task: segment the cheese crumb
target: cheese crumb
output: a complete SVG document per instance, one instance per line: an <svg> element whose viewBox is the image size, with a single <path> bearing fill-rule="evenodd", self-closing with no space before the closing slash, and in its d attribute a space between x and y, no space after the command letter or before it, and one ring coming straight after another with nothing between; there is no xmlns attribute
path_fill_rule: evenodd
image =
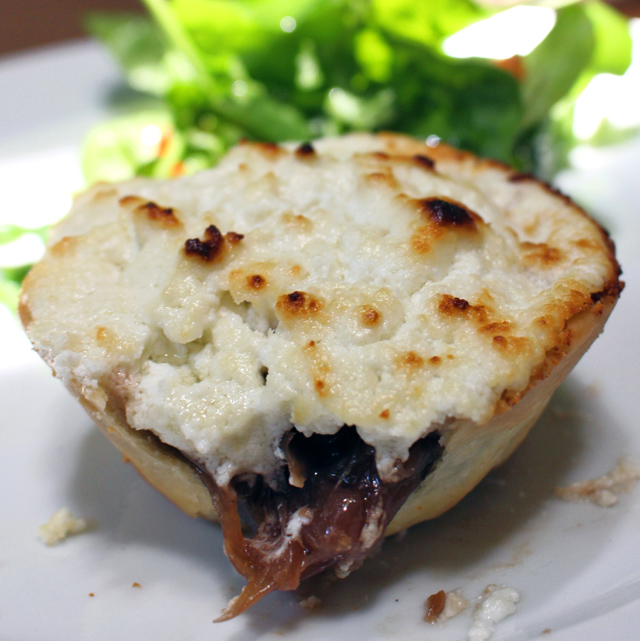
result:
<svg viewBox="0 0 640 641"><path fill-rule="evenodd" d="M569 501L589 501L601 507L609 507L617 503L619 494L629 492L640 478L640 466L628 459L623 457L618 462L617 466L608 473L597 478L574 483L568 486L555 488L555 495L562 499Z"/></svg>
<svg viewBox="0 0 640 641"><path fill-rule="evenodd" d="M485 641L490 638L495 630L495 624L516 612L516 603L520 601L520 596L517 590L504 586L500 589L495 585L488 585L485 589L483 599L476 607L473 614L473 622L468 634L469 641Z"/></svg>
<svg viewBox="0 0 640 641"><path fill-rule="evenodd" d="M68 536L78 533L86 529L88 524L86 520L75 518L68 508L62 508L55 513L46 524L39 526L38 531L39 538L48 546L52 545Z"/></svg>
<svg viewBox="0 0 640 641"><path fill-rule="evenodd" d="M317 609L322 603L321 599L313 595L305 599L300 602L300 606L304 609L309 611Z"/></svg>
<svg viewBox="0 0 640 641"><path fill-rule="evenodd" d="M444 609L438 618L438 623L442 624L458 615L468 607L468 603L459 590L454 590L446 593Z"/></svg>

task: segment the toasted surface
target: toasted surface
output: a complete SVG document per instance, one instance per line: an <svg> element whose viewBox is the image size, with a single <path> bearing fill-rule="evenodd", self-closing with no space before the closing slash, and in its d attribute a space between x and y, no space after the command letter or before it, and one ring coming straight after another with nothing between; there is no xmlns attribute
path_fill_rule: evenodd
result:
<svg viewBox="0 0 640 641"><path fill-rule="evenodd" d="M579 335L594 340L620 291L619 272L607 234L574 204L530 177L445 147L433 149L404 137L356 135L300 147L248 143L233 150L215 169L170 181L139 180L115 185L98 185L78 198L68 218L55 229L47 254L26 279L20 312L34 346L106 430L122 430L113 439L136 441L135 431L147 430L208 469L222 485L240 471L268 474L281 462L280 439L293 425L303 434L336 432L342 425L356 425L362 439L375 447L380 473L387 476L416 440L438 428L447 442L461 425L471 440L487 425L502 425L501 413L511 413L539 380L549 376ZM511 435L487 465L495 464L518 439ZM545 405L533 400L523 434ZM585 328L576 334L574 319L589 317Z"/></svg>

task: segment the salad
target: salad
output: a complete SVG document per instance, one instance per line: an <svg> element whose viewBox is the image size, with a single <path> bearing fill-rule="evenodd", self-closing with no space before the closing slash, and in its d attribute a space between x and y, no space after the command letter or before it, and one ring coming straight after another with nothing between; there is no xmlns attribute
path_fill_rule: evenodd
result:
<svg viewBox="0 0 640 641"><path fill-rule="evenodd" d="M505 2L455 0L145 0L147 15L92 13L86 20L88 31L103 42L118 60L136 100L131 114L100 125L88 134L83 151L83 169L87 182L128 179L135 176L170 177L211 167L232 146L244 138L269 141L305 140L352 131L396 130L438 145L439 140L548 178L565 162L568 150L576 143L572 130L575 101L594 76L603 73L623 74L631 62L631 39L626 18L599 0L566 4L553 11L553 28L529 54L502 59L453 57L445 52L449 37L504 10ZM0 268L0 302L15 307L19 285L29 266ZM0 226L0 244L12 242L31 229Z"/></svg>

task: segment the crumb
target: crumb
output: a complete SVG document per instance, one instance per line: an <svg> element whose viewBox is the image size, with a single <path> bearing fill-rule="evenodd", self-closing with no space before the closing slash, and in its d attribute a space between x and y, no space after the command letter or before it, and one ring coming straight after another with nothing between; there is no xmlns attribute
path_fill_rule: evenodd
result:
<svg viewBox="0 0 640 641"><path fill-rule="evenodd" d="M568 501L589 501L601 507L609 507L618 503L618 494L629 492L640 478L640 466L626 458L621 458L615 468L608 473L595 479L589 479L563 487L555 487L555 496Z"/></svg>
<svg viewBox="0 0 640 641"><path fill-rule="evenodd" d="M89 597L94 597L95 595L92 591L90 594L89 592Z"/></svg>
<svg viewBox="0 0 640 641"><path fill-rule="evenodd" d="M455 617L465 610L468 606L468 602L462 595L458 589L446 593L445 605L438 622L441 624Z"/></svg>
<svg viewBox="0 0 640 641"><path fill-rule="evenodd" d="M38 537L47 545L51 545L71 535L81 532L87 528L87 522L83 519L78 519L73 516L68 508L62 508L55 513L46 524L42 525L38 528Z"/></svg>
<svg viewBox="0 0 640 641"><path fill-rule="evenodd" d="M133 582L132 587L136 588L140 588L142 587L140 583L136 582Z"/></svg>
<svg viewBox="0 0 640 641"><path fill-rule="evenodd" d="M314 610L321 606L322 602L318 597L312 595L305 599L300 601L299 605L304 609L308 611Z"/></svg>
<svg viewBox="0 0 640 641"><path fill-rule="evenodd" d="M550 634L552 631L552 629L550 628L545 628L542 632L543 635Z"/></svg>
<svg viewBox="0 0 640 641"><path fill-rule="evenodd" d="M426 605L427 611L424 619L429 623L437 623L442 626L447 621L453 618L462 612L467 608L468 603L459 590L456 589L446 593L442 590L430 596L427 600Z"/></svg>
<svg viewBox="0 0 640 641"><path fill-rule="evenodd" d="M516 612L516 603L520 601L520 596L517 590L504 586L500 589L495 585L488 585L484 591L480 601L476 607L473 614L473 622L469 631L468 636L469 641L485 641L490 638L495 630L495 624Z"/></svg>

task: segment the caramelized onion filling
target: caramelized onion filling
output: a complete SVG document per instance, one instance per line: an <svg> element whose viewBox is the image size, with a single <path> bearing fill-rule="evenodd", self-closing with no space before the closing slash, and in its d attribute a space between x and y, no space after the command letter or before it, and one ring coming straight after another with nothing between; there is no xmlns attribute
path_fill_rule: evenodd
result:
<svg viewBox="0 0 640 641"><path fill-rule="evenodd" d="M313 435L307 438L293 429L282 441L287 463L269 481L257 474L237 475L228 486L218 486L210 475L197 468L211 495L222 524L226 553L238 572L248 580L246 586L216 621L223 621L235 617L273 590L295 590L301 581L331 567L342 578L360 566L373 547L382 539L386 527L414 489L419 485L442 455L438 432L434 432L414 444L406 461L398 463L391 481L381 481L376 465L374 448L363 442L354 427L345 426L333 435ZM247 537L242 530L241 514L251 530Z"/></svg>

